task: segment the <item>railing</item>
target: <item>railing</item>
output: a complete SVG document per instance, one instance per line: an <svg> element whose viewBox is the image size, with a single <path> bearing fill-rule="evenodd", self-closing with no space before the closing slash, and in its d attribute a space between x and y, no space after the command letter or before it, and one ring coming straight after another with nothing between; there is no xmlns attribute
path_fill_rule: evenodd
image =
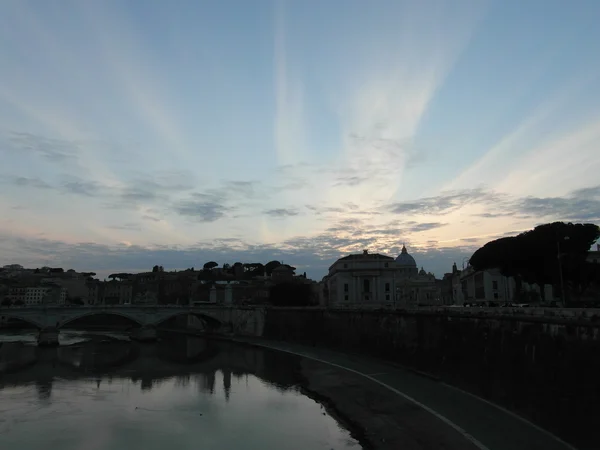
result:
<svg viewBox="0 0 600 450"><path fill-rule="evenodd" d="M381 310L392 312L393 311L408 313L419 313L428 312L432 313L471 316L494 316L498 317L507 316L519 316L556 318L569 319L600 320L600 309L596 308L552 308L540 306L538 307L458 307L449 305L445 306L421 306L409 307L385 304L346 304L334 305L326 308L333 311L338 310L374 311Z"/></svg>
<svg viewBox="0 0 600 450"><path fill-rule="evenodd" d="M411 313L430 313L469 316L494 316L498 317L507 316L522 316L570 319L600 320L600 308L562 308L530 307L470 307L442 306L420 306L410 307L388 304L343 303L338 305L307 307L267 307L267 309L312 310L316 309L334 311L338 310L349 311L381 311ZM85 305L78 306L70 305L50 305L42 306L24 305L20 306L0 307L0 315L3 311L20 310L27 310L36 311L51 308L108 310L115 309L185 309L192 310L197 308L208 309L219 309L228 308L249 309L264 308L264 306L250 306L244 305L207 303L199 305Z"/></svg>
<svg viewBox="0 0 600 450"><path fill-rule="evenodd" d="M7 310L28 310L39 310L51 308L80 309L93 309L134 308L138 309L175 308L185 308L189 309L198 308L207 308L241 307L246 309L253 307L250 305L242 305L228 304L210 303L205 303L190 305L172 305L132 304L99 305L22 305L0 306L0 311Z"/></svg>

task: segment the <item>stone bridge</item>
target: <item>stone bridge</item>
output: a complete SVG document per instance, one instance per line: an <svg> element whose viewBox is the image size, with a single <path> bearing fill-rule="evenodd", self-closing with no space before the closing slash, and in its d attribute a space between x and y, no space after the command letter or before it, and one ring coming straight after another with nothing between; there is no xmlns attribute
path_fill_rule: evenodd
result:
<svg viewBox="0 0 600 450"><path fill-rule="evenodd" d="M227 332L243 335L258 336L262 335L266 311L262 308L213 305L191 306L161 306L119 305L117 306L87 306L65 307L56 306L43 308L35 307L9 308L0 310L0 323L9 319L19 319L27 322L41 329L48 327L55 327L59 328L84 317L101 314L106 314L124 317L141 326L150 326L155 327L172 318L179 316L194 316L202 320L208 329L212 331Z"/></svg>

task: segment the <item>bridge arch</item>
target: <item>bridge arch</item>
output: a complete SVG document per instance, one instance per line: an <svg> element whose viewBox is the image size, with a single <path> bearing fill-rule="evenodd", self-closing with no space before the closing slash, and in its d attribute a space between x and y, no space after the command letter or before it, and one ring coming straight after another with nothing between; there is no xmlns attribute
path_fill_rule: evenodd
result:
<svg viewBox="0 0 600 450"><path fill-rule="evenodd" d="M198 318L204 322L209 328L216 328L220 327L223 323L221 320L207 313L190 310L176 311L170 311L161 316L160 318L154 321L151 325L156 327L165 322L176 317L189 316L193 316Z"/></svg>
<svg viewBox="0 0 600 450"><path fill-rule="evenodd" d="M59 329L64 327L64 326L82 318L92 316L104 315L109 316L118 316L123 317L135 323L140 326L145 324L134 314L128 313L124 311L112 310L112 309L108 311L104 310L92 311L83 311L78 314L74 314L67 318L58 320L57 324L52 324L53 326L56 325Z"/></svg>
<svg viewBox="0 0 600 450"><path fill-rule="evenodd" d="M29 324L34 326L39 329L43 329L46 326L44 317L37 315L28 314L22 311L0 311L0 320L4 320L4 318L18 319L23 321Z"/></svg>

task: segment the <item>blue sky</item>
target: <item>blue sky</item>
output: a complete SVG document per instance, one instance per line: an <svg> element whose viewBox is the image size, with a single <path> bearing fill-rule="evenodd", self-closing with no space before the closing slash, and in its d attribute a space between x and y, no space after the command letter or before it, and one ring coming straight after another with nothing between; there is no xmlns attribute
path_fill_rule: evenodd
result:
<svg viewBox="0 0 600 450"><path fill-rule="evenodd" d="M440 276L488 240L555 220L600 222L600 28L600 4L596 1L360 1L356 0L302 1L46 1L4 0L0 7L0 263L65 266L102 273L143 270L160 263L167 269L199 267L208 260L226 262L282 259L319 280L336 257L365 248L394 255L405 242L420 264Z"/></svg>

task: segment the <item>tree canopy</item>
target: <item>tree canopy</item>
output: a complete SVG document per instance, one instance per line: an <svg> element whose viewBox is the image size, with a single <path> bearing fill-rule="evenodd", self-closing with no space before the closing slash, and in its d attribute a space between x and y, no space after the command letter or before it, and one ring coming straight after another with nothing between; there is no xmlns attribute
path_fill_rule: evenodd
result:
<svg viewBox="0 0 600 450"><path fill-rule="evenodd" d="M209 261L203 265L203 269L208 271L214 269L212 268L218 267L218 263L214 261Z"/></svg>
<svg viewBox="0 0 600 450"><path fill-rule="evenodd" d="M129 279L132 277L132 274L126 273L115 273L109 275L108 278L112 280L118 279L121 281Z"/></svg>
<svg viewBox="0 0 600 450"><path fill-rule="evenodd" d="M571 287L575 293L581 294L590 276L594 271L587 267L591 263L585 262L591 246L600 238L600 228L594 224L578 224L557 222L536 226L533 230L527 231L513 237L505 237L487 243L475 252L470 259L470 264L476 270L499 269L503 275L515 277L518 284L521 280L528 283L542 286L546 284L559 285L561 270L565 284Z"/></svg>
<svg viewBox="0 0 600 450"><path fill-rule="evenodd" d="M243 264L244 272L248 274L248 275L252 277L255 276L260 276L264 275L265 270L265 266L261 263L245 263L247 264Z"/></svg>
<svg viewBox="0 0 600 450"><path fill-rule="evenodd" d="M289 282L276 284L269 289L269 299L270 303L276 306L310 306L318 303L310 285L301 283Z"/></svg>
<svg viewBox="0 0 600 450"><path fill-rule="evenodd" d="M80 298L82 297L68 297L67 299L67 303L69 304L76 305L80 305L80 306L84 305L84 301Z"/></svg>
<svg viewBox="0 0 600 450"><path fill-rule="evenodd" d="M281 262L274 260L269 262L264 266L265 268L266 275L270 276L275 268L281 265Z"/></svg>

